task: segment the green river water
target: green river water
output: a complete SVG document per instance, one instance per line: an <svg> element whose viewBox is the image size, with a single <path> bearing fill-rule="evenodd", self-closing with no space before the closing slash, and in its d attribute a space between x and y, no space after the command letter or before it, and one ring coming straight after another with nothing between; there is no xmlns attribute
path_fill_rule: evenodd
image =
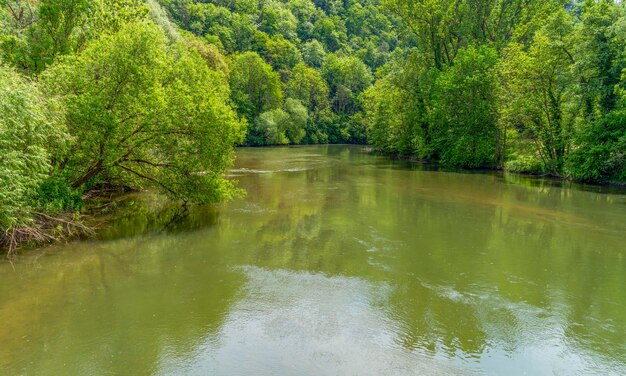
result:
<svg viewBox="0 0 626 376"><path fill-rule="evenodd" d="M454 375L458 374L529 375L626 375L626 199L625 190L571 185L567 183L497 174L438 171L420 164L397 161L369 154L355 146L318 146L291 148L240 149L232 175L247 192L247 197L224 205L180 210L146 194L121 201L118 218L101 232L99 240L81 241L24 252L11 261L0 261L0 375Z"/></svg>

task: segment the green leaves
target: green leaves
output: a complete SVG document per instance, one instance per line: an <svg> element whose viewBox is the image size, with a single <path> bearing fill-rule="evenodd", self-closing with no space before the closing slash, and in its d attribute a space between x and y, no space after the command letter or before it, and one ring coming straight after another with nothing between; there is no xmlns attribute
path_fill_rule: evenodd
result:
<svg viewBox="0 0 626 376"><path fill-rule="evenodd" d="M308 114L307 110L300 101L290 98L285 101L284 109L276 109L262 113L256 120L249 132L249 140L255 145L276 145L299 144L306 134L305 129L308 119Z"/></svg>
<svg viewBox="0 0 626 376"><path fill-rule="evenodd" d="M573 128L580 111L580 98L573 69L574 59L571 53L573 46L571 35L572 29L572 19L564 10L554 14L536 34L528 51L518 44L512 44L503 53L501 72L503 88L501 102L501 113L503 126L514 129L525 138L531 140L535 146L536 157L541 160L545 172L556 174L560 173L566 155L570 146Z"/></svg>
<svg viewBox="0 0 626 376"><path fill-rule="evenodd" d="M103 37L93 43L79 57L66 59L48 70L42 79L49 95L59 95L68 107L65 119L69 131L73 138L69 153L63 155L63 173L75 188L104 182L135 187L153 187L176 198L198 202L215 202L233 197L233 185L221 176L232 160L232 145L242 140L243 129L232 109L228 106L229 94L221 74L210 70L200 55L181 45L170 45L162 30L151 22L125 24L117 33Z"/></svg>
<svg viewBox="0 0 626 376"><path fill-rule="evenodd" d="M296 65L302 61L301 52L290 42L282 37L269 39L265 46L266 56L268 60L277 71L283 70L286 74Z"/></svg>
<svg viewBox="0 0 626 376"><path fill-rule="evenodd" d="M432 132L434 149L443 164L470 168L487 167L494 167L498 158L497 149L501 149L499 143L500 138L497 120L497 103L498 81L496 72L497 56L495 49L470 47L459 51L455 65L447 67L437 79L434 94Z"/></svg>
<svg viewBox="0 0 626 376"><path fill-rule="evenodd" d="M334 111L339 114L346 114L351 115L360 109L358 99L359 94L371 85L373 78L369 69L360 59L352 56L339 56L335 54L329 54L326 59L322 67L322 73L329 84L332 98Z"/></svg>
<svg viewBox="0 0 626 376"><path fill-rule="evenodd" d="M35 85L8 68L0 65L0 231L23 223L29 219L28 207L36 192L37 188L50 172L51 149L62 148L66 138L63 125L57 122L57 106L45 100Z"/></svg>
<svg viewBox="0 0 626 376"><path fill-rule="evenodd" d="M310 112L320 112L329 108L329 88L326 82L320 72L303 64L298 64L293 69L285 90L286 96L300 100L306 106Z"/></svg>
<svg viewBox="0 0 626 376"><path fill-rule="evenodd" d="M568 158L566 166L567 171L574 178L587 181L626 181L626 110L622 109L610 113L586 127L576 138L576 148Z"/></svg>
<svg viewBox="0 0 626 376"><path fill-rule="evenodd" d="M434 83L440 71L429 67L427 60L422 54L415 52L406 57L402 56L391 62L385 69L389 72L363 93L366 112L368 141L376 148L389 154L412 155L422 158L432 158L432 140L430 122L431 118L430 113L432 106L431 102Z"/></svg>
<svg viewBox="0 0 626 376"><path fill-rule="evenodd" d="M259 55L253 52L248 52L235 56L231 65L230 84L233 100L240 114L247 118L249 122L253 122L255 118L263 112L282 106L283 96L279 76Z"/></svg>

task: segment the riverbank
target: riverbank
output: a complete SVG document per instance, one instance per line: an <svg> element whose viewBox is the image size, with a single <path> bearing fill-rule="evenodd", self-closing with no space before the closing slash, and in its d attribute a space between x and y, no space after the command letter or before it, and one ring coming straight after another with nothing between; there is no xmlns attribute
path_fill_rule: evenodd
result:
<svg viewBox="0 0 626 376"><path fill-rule="evenodd" d="M106 225L107 219L116 209L116 201L133 191L127 187L98 187L85 192L81 198L82 202L79 210L73 210L46 212L42 209L36 210L31 209L26 210L29 220L0 232L0 253L4 253L10 256L21 250L49 245L94 237L100 229Z"/></svg>
<svg viewBox="0 0 626 376"><path fill-rule="evenodd" d="M6 252L10 256L23 247L35 247L55 243L73 240L81 238L95 235L95 224L90 224L86 217L75 213L65 213L53 216L42 213L33 213L32 224L16 226L6 230L0 237L0 249Z"/></svg>
<svg viewBox="0 0 626 376"><path fill-rule="evenodd" d="M494 171L521 176L556 180L588 185L603 186L626 187L626 181L596 180L587 180L577 179L564 175L546 173L529 171L513 171L500 167L484 167L472 169L468 168L455 168L440 165L437 161L408 155L386 153L383 151L377 150L370 146L364 146L363 150L368 153L387 157L392 159L410 162L427 164L437 169L455 171L477 172L484 171L489 172Z"/></svg>
<svg viewBox="0 0 626 376"><path fill-rule="evenodd" d="M0 251L9 255L13 254L20 249L25 249L57 243L68 242L74 240L94 237L102 228L106 228L109 219L120 212L119 203L126 195L138 193L126 187L120 189L106 188L108 189L93 190L83 195L84 207L80 212L51 213L33 213L33 220L30 224L14 228L6 231L0 235ZM418 163L435 171L452 171L470 173L501 173L522 178L529 178L571 183L579 185L596 187L611 192L616 188L619 192L626 186L626 182L591 182L577 181L566 177L543 174L512 172L502 169L472 169L450 168L440 165L434 161L403 155L382 153L367 145L299 145L297 146L269 147L244 147L244 149L259 149L268 150L289 149L293 150L320 147L348 147L372 155L382 156L391 160ZM175 212L166 222L174 221L179 217ZM170 216L173 209L169 207L161 212L161 216L166 210ZM158 222L158 218L153 218L152 222ZM181 207L175 205L170 207Z"/></svg>

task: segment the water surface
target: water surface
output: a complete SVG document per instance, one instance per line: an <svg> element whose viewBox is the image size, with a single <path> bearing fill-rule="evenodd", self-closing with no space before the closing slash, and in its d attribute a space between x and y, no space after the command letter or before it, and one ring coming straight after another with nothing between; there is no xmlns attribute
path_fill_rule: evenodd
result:
<svg viewBox="0 0 626 376"><path fill-rule="evenodd" d="M359 146L239 149L237 165L230 173L248 193L246 199L215 207L194 208L186 212L145 195L126 200L115 224L102 231L100 240L76 242L30 251L0 266L0 375L306 375L527 374L531 375L626 374L626 195L621 191L496 174L443 171L366 154Z"/></svg>

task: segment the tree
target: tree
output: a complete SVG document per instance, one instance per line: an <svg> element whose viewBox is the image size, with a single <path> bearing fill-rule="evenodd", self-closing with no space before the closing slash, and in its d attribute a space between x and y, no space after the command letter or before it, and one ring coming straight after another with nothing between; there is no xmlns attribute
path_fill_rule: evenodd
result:
<svg viewBox="0 0 626 376"><path fill-rule="evenodd" d="M50 172L52 151L64 150L67 139L63 126L58 121L59 109L57 105L46 100L33 83L22 77L12 70L0 65L0 188L0 231L3 232L12 227L23 224L30 219L29 207L38 187L46 178Z"/></svg>
<svg viewBox="0 0 626 376"><path fill-rule="evenodd" d="M575 68L580 80L581 89L583 97L585 118L592 122L599 117L611 112L616 107L618 96L615 90L620 81L621 72L626 66L619 56L623 49L623 45L616 34L620 31L616 29L621 9L612 1L590 1L585 1L582 10L582 22L578 23L575 31L577 40L574 53L576 60Z"/></svg>
<svg viewBox="0 0 626 376"><path fill-rule="evenodd" d="M280 35L286 39L293 41L297 39L297 35L296 31L298 20L282 2L270 0L262 4L259 20L259 29L264 32L272 36Z"/></svg>
<svg viewBox="0 0 626 376"><path fill-rule="evenodd" d="M231 46L228 50L230 52L236 52L253 51L258 53L262 52L266 43L269 38L267 34L257 29L254 20L251 15L245 14L234 15L231 29L226 29L232 34L233 42Z"/></svg>
<svg viewBox="0 0 626 376"><path fill-rule="evenodd" d="M417 39L417 45L425 56L429 57L436 68L441 70L444 66L453 64L460 49L475 44L490 44L498 49L505 47L510 41L525 44L531 41L535 32L544 25L545 21L550 15L563 9L565 1L521 0L497 0L493 1L471 0L383 0L384 7L402 19L404 25Z"/></svg>
<svg viewBox="0 0 626 376"><path fill-rule="evenodd" d="M144 21L148 19L151 8L158 7L160 11L160 5L153 0L143 1L145 0L92 0L91 5L88 24L85 26L89 33L89 39L93 39L98 37L104 33L110 33L119 31L126 23L133 22ZM156 23L161 26L166 26L160 23ZM163 22L169 23L169 19Z"/></svg>
<svg viewBox="0 0 626 376"><path fill-rule="evenodd" d="M276 145L299 144L305 135L305 126L309 117L306 108L297 100L288 97L283 108L275 109L265 112L258 117L250 131L248 140L253 145Z"/></svg>
<svg viewBox="0 0 626 376"><path fill-rule="evenodd" d="M367 66L359 59L353 56L341 57L335 54L329 54L326 59L322 68L322 72L330 87L331 95L333 98L333 109L340 114L352 114L358 110L358 96L362 92L371 84L373 78Z"/></svg>
<svg viewBox="0 0 626 376"><path fill-rule="evenodd" d="M463 42L463 37L467 34L460 32L461 14L463 7L459 6L458 1L452 0L383 0L385 7L401 18L406 26L418 39L418 44L423 54L429 56L437 69L442 69L444 65L451 64Z"/></svg>
<svg viewBox="0 0 626 376"><path fill-rule="evenodd" d="M43 0L35 4L25 0L18 0L14 2L4 2L0 3L9 9L9 20L13 27L9 35L10 41L3 42L3 49L17 68L29 73L39 73L54 60L56 56L66 54L79 48L86 40L85 29L80 27L87 22L87 16L90 3L86 0Z"/></svg>
<svg viewBox="0 0 626 376"><path fill-rule="evenodd" d="M310 113L317 113L329 109L329 89L327 84L320 72L301 63L295 66L293 69L285 90L286 96L297 99L303 103Z"/></svg>
<svg viewBox="0 0 626 376"><path fill-rule="evenodd" d="M567 169L573 178L586 181L600 182L613 181L626 181L626 110L622 109L612 112L587 126L578 134L575 140L575 148L573 152L568 158Z"/></svg>
<svg viewBox="0 0 626 376"><path fill-rule="evenodd" d="M275 70L288 72L296 65L302 61L302 57L300 51L289 41L281 37L275 37L267 41L265 47L266 55L267 59Z"/></svg>
<svg viewBox="0 0 626 376"><path fill-rule="evenodd" d="M333 17L324 17L319 19L314 25L313 32L313 37L324 44L326 51L335 52L342 48L347 43L347 31L344 23L339 17L335 16Z"/></svg>
<svg viewBox="0 0 626 376"><path fill-rule="evenodd" d="M387 73L372 86L363 93L367 123L367 129L368 141L377 149L390 154L401 155L411 155L423 158L435 158L432 151L431 118L430 112L434 84L439 71L432 67L430 58L415 51L407 56L398 56L384 67Z"/></svg>
<svg viewBox="0 0 626 376"><path fill-rule="evenodd" d="M317 69L321 68L326 56L326 52L323 46L320 42L315 39L307 42L302 46L302 55L305 63L310 66Z"/></svg>
<svg viewBox="0 0 626 376"><path fill-rule="evenodd" d="M285 134L291 144L300 144L306 133L305 128L309 115L306 107L298 99L289 98L285 101L284 110L289 115L289 119L285 126Z"/></svg>
<svg viewBox="0 0 626 376"><path fill-rule="evenodd" d="M264 145L284 145L290 143L283 128L285 124L289 121L289 116L283 109L275 109L263 113L256 119L253 127L249 131L248 138L248 142L253 145L263 146Z"/></svg>
<svg viewBox="0 0 626 376"><path fill-rule="evenodd" d="M228 76L229 70L226 59L215 45L208 43L190 33L184 36L184 44L192 51L199 53L202 58L203 58L210 69L214 71L223 73L225 78Z"/></svg>
<svg viewBox="0 0 626 376"><path fill-rule="evenodd" d="M495 50L487 47L478 48L470 47L459 51L454 65L447 67L437 79L435 86L432 130L435 150L442 164L473 168L482 167L492 167L503 161L503 135L498 126L497 106L498 79L496 70L497 54Z"/></svg>
<svg viewBox="0 0 626 376"><path fill-rule="evenodd" d="M313 25L316 20L325 16L324 12L320 9L316 7L314 3L310 0L288 0L286 5L294 16L298 19L297 34L301 41L305 41L311 38L313 30Z"/></svg>
<svg viewBox="0 0 626 376"><path fill-rule="evenodd" d="M554 174L560 174L564 158L570 147L574 124L579 113L580 103L573 67L571 31L572 23L570 16L563 11L554 15L536 35L528 51L518 44L511 44L503 53L503 60L501 71L503 86L501 102L501 115L503 126L516 132L523 138L531 141L535 146L535 151L542 164L545 171Z"/></svg>
<svg viewBox="0 0 626 376"><path fill-rule="evenodd" d="M281 106L283 99L279 76L259 55L253 52L249 52L235 56L231 64L230 85L232 92L232 98L240 114L247 118L250 123L253 123L255 118L262 113Z"/></svg>
<svg viewBox="0 0 626 376"><path fill-rule="evenodd" d="M210 70L200 55L178 44L170 45L163 31L151 22L125 24L117 33L102 37L90 45L79 56L67 58L44 73L42 80L49 96L58 95L67 107L65 122L72 139L68 151L57 155L53 167L75 187L86 187L104 182L137 188L147 186L161 190L174 198L195 202L214 202L230 198L235 192L233 183L223 179L223 172L232 162L233 144L242 140L242 128L235 115L228 105L229 92L222 83L220 74Z"/></svg>
<svg viewBox="0 0 626 376"><path fill-rule="evenodd" d="M93 1L81 0L43 0L36 2L28 0L13 0L0 3L8 8L7 17L0 21L4 24L0 29L0 47L7 59L15 66L27 73L38 74L54 61L56 57L81 51L88 41L97 37L101 34L116 31L124 24L132 20L147 19L148 8L142 0L97 0ZM9 32L3 36L4 30Z"/></svg>

